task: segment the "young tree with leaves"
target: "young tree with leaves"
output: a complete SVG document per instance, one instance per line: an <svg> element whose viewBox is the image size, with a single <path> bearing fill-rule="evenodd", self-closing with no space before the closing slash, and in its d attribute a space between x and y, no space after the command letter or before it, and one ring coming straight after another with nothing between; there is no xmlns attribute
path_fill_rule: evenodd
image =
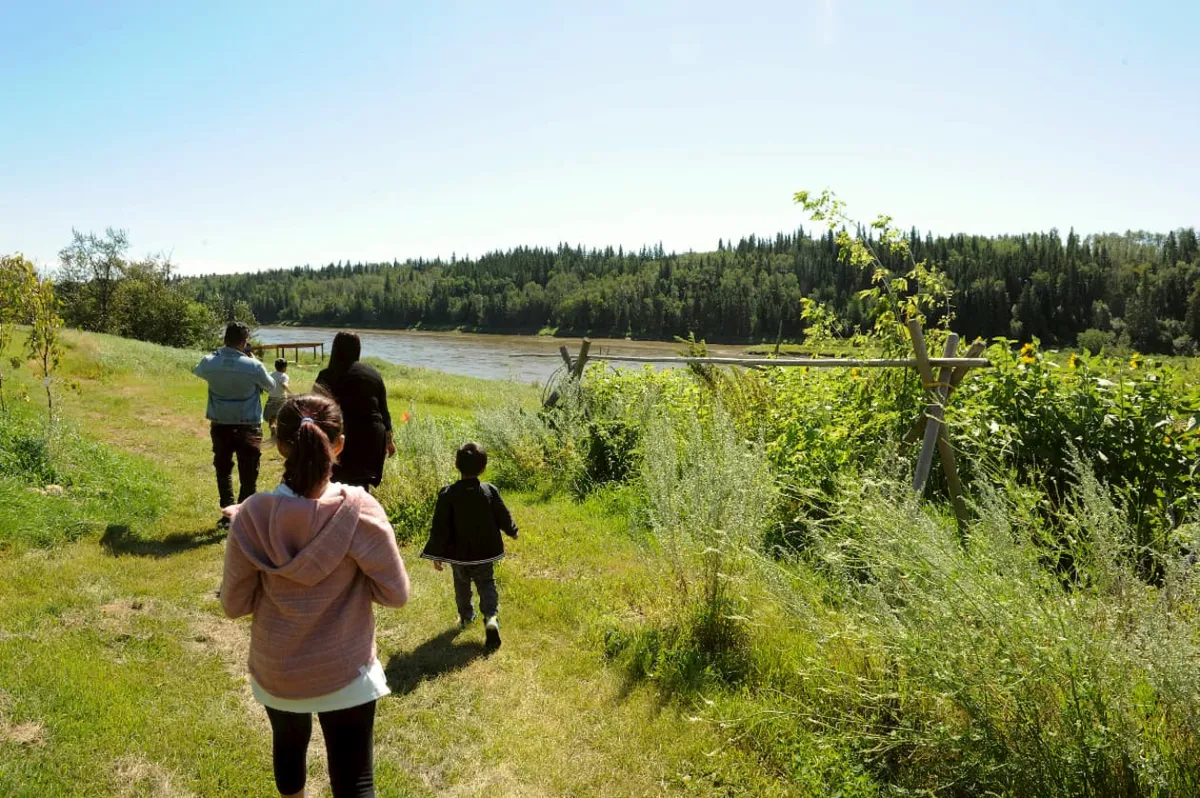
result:
<svg viewBox="0 0 1200 798"><path fill-rule="evenodd" d="M21 254L0 257L0 412L6 410L4 391L4 353L10 343L17 324L25 319L33 287L36 283L34 268ZM20 364L20 358L12 357L11 364L14 369Z"/></svg>
<svg viewBox="0 0 1200 798"><path fill-rule="evenodd" d="M59 302L54 290L53 281L48 277L37 280L29 298L29 311L31 327L28 343L30 355L36 362L42 374L43 382L47 397L49 416L53 418L53 404L51 388L51 375L57 367L60 353L59 334L63 321L59 314Z"/></svg>
<svg viewBox="0 0 1200 798"><path fill-rule="evenodd" d="M79 294L70 304L74 311L73 324L101 332L110 332L110 307L113 294L125 271L126 265L125 255L129 248L127 231L109 227L102 236L72 229L72 243L60 251L60 271L63 281L71 283Z"/></svg>
<svg viewBox="0 0 1200 798"><path fill-rule="evenodd" d="M860 291L857 298L865 302L874 319L873 340L889 355L909 350L909 340L906 323L914 319L925 325L930 317L936 317L941 329L948 329L954 315L951 299L953 294L947 275L924 260L917 261L913 256L908 239L902 231L892 225L892 216L880 215L870 224L871 236L865 234L864 226L848 217L845 203L827 188L816 197L807 191L796 192L794 200L808 212L812 220L825 224L834 237L839 260L854 269L871 271L871 287ZM804 319L810 322L820 316L822 321L813 328L823 330L831 329L830 315L823 310L818 314L819 305L806 298L804 302ZM884 257L900 259L908 268L902 276L897 274L884 265ZM852 236L848 228L858 231Z"/></svg>

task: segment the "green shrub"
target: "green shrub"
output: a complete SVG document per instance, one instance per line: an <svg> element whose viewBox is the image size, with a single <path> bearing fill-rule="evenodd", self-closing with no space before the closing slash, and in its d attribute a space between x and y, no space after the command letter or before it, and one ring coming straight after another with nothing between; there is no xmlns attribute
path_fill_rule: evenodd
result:
<svg viewBox="0 0 1200 798"><path fill-rule="evenodd" d="M741 622L749 610L741 588L775 504L776 492L761 446L739 437L727 413L718 406L706 425L693 416L682 428L675 429L664 415L653 416L648 423L641 479L646 492L649 526L662 545L673 573L677 601L682 607L691 635L703 652L718 653L736 650L742 634Z"/></svg>
<svg viewBox="0 0 1200 798"><path fill-rule="evenodd" d="M865 486L851 498L856 510L822 540L811 563L781 564L776 592L803 639L820 645L791 647L801 655L793 671L774 671L762 689L777 710L821 733L832 746L854 748L879 782L917 792L950 790L953 794L1076 795L1193 794L1200 784L1194 765L1200 755L1200 712L1194 700L1194 672L1200 653L1192 615L1200 598L1200 580L1177 559L1161 588L1147 588L1131 567L1123 515L1101 484L1084 470L1077 473L1081 501L1070 528L1080 579L1068 586L1043 566L1043 553L1026 526L1013 526L1022 513L994 492L986 494L965 548L955 528L922 512L903 485L881 483Z"/></svg>
<svg viewBox="0 0 1200 798"><path fill-rule="evenodd" d="M1093 356L1101 354L1113 347L1115 339L1112 333L1094 329L1088 329L1078 335L1077 340L1078 347Z"/></svg>
<svg viewBox="0 0 1200 798"><path fill-rule="evenodd" d="M0 416L0 473L7 478L23 482L35 488L59 482L60 478L52 460L47 429L42 421L25 414L11 411Z"/></svg>
<svg viewBox="0 0 1200 798"><path fill-rule="evenodd" d="M593 420L587 426L584 460L584 475L588 489L601 484L627 481L637 472L639 447L641 438L640 428L634 424L620 419L612 420Z"/></svg>
<svg viewBox="0 0 1200 798"><path fill-rule="evenodd" d="M1187 398L1177 374L1168 367L1151 368L1136 354L1127 364L1072 355L1060 366L1030 344L1015 353L1006 341L988 350L994 368L980 371L963 384L948 412L956 443L967 456L963 462L969 473L985 477L989 463L995 472L1016 474L1045 493L1048 513L1070 510L1075 482L1074 457L1081 459L1089 471L1120 494L1140 556L1151 550L1159 557L1170 555L1169 531L1187 519L1196 509L1196 484L1193 466L1200 454L1200 439L1195 426L1194 399Z"/></svg>
<svg viewBox="0 0 1200 798"><path fill-rule="evenodd" d="M587 408L577 385L565 388L556 406L535 411L515 404L482 409L477 416L480 440L488 449L492 480L499 486L522 490L570 491L579 495L584 492L585 455L589 425Z"/></svg>
<svg viewBox="0 0 1200 798"><path fill-rule="evenodd" d="M397 453L385 463L384 477L376 496L387 512L400 541L419 539L428 534L439 489L459 478L454 463L456 448L471 436L462 424L421 416L414 413L409 421L395 426L393 434Z"/></svg>

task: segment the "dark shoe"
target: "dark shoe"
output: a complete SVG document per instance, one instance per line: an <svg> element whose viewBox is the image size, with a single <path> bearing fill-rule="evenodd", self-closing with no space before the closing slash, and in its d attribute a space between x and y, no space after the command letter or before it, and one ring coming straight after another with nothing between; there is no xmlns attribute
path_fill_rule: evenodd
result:
<svg viewBox="0 0 1200 798"><path fill-rule="evenodd" d="M230 528L231 522L229 517L223 515L218 521L216 525L218 530L226 530Z"/></svg>
<svg viewBox="0 0 1200 798"><path fill-rule="evenodd" d="M501 645L501 640L499 627L497 618L493 616L486 619L485 624L485 628L486 648L491 651L498 649Z"/></svg>

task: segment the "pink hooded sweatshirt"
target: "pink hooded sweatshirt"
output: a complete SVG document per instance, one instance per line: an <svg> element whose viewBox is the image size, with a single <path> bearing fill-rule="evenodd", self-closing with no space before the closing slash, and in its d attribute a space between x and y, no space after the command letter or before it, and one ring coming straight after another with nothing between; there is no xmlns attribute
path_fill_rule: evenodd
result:
<svg viewBox="0 0 1200 798"><path fill-rule="evenodd" d="M258 493L235 508L228 538L220 600L227 615L234 618L253 613L249 669L257 683L271 695L288 699L315 698L341 689L359 676L359 668L373 663L376 656L372 601L388 607L401 607L409 597L409 581L392 528L381 505L361 488L337 485L339 489L316 500Z"/></svg>

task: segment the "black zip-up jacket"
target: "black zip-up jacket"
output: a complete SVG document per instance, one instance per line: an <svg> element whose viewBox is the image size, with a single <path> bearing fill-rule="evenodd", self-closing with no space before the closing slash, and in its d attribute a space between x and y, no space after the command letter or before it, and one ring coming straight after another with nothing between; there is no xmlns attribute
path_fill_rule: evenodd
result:
<svg viewBox="0 0 1200 798"><path fill-rule="evenodd" d="M516 539L518 530L495 485L472 478L465 478L440 490L436 503L430 537L421 556L426 559L460 565L476 565L495 561L504 557L504 547L501 531Z"/></svg>

